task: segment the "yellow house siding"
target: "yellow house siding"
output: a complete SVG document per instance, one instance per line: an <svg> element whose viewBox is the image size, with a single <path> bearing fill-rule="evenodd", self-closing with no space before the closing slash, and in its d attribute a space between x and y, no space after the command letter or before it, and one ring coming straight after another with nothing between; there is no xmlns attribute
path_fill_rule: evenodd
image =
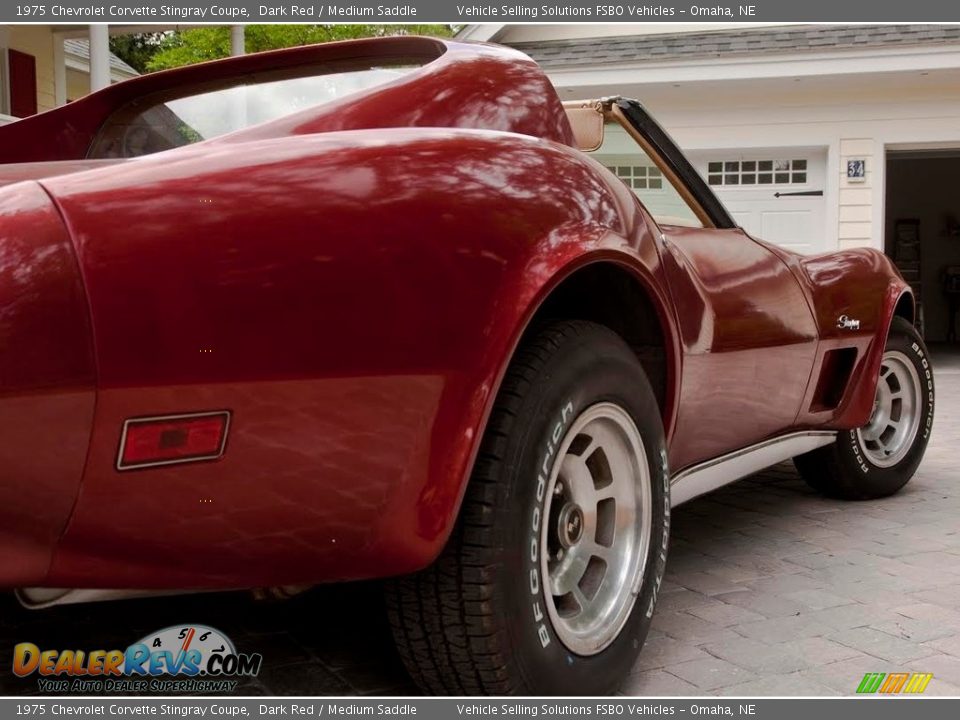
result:
<svg viewBox="0 0 960 720"><path fill-rule="evenodd" d="M42 111L55 107L53 52L54 34L48 26L9 25L9 48L31 55L35 58L36 64L38 111Z"/></svg>
<svg viewBox="0 0 960 720"><path fill-rule="evenodd" d="M71 68L67 68L66 73L66 98L69 100L75 100L82 97L90 92L89 76L85 73Z"/></svg>
<svg viewBox="0 0 960 720"><path fill-rule="evenodd" d="M840 177L838 242L840 249L872 245L873 183L874 179L875 143L872 138L840 138L840 166L838 170ZM851 182L847 177L847 160L862 159L866 161L865 178L862 182Z"/></svg>

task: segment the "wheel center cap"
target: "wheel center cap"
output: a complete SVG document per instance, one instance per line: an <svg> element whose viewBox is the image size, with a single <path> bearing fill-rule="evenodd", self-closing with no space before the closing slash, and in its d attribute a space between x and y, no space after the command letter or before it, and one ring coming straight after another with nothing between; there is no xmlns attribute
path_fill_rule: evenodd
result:
<svg viewBox="0 0 960 720"><path fill-rule="evenodd" d="M568 503L561 510L558 520L558 534L561 545L565 548L569 548L577 543L581 538L583 534L584 518L583 513L579 506L573 503Z"/></svg>

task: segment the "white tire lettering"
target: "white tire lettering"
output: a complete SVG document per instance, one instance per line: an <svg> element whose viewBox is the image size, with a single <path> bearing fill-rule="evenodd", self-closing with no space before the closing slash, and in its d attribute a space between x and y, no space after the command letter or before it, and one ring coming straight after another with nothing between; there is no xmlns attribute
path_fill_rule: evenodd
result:
<svg viewBox="0 0 960 720"><path fill-rule="evenodd" d="M532 565L529 575L529 582L531 595L538 598L541 590L539 559L539 535L542 513L541 505L544 501L546 491L547 479L551 473L551 466L556 449L565 431L574 409L572 401L567 401L561 411L560 416L551 433L543 455L535 493L536 501L531 517L530 558ZM545 616L539 600L535 599L531 605L538 638L542 648L546 648L550 643L550 635L545 623Z"/></svg>
<svg viewBox="0 0 960 720"><path fill-rule="evenodd" d="M654 611L663 577L662 569L665 565L669 542L670 516L671 511L670 504L670 477L666 452L662 448L660 457L663 482L664 512L664 529L659 550L659 566L654 564L655 574L651 598L646 611L646 617L651 618ZM661 571L657 571L658 566Z"/></svg>

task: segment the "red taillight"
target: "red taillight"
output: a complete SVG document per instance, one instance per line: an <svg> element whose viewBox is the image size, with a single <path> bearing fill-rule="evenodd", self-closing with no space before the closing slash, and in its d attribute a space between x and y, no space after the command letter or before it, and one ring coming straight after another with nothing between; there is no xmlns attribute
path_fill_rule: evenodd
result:
<svg viewBox="0 0 960 720"><path fill-rule="evenodd" d="M154 417L127 420L124 425L117 465L118 471L159 465L215 459L222 456L225 446L230 417L228 410L185 415Z"/></svg>

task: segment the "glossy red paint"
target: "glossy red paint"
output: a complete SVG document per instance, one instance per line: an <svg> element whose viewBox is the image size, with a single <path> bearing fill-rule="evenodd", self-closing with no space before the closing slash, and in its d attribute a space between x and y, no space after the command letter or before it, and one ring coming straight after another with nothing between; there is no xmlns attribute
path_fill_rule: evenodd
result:
<svg viewBox="0 0 960 720"><path fill-rule="evenodd" d="M729 229L661 229L613 174L571 147L572 134L557 96L533 62L512 50L404 37L281 51L163 73L117 85L56 111L0 129L0 160L58 160L0 168L0 183L35 178L0 190L0 255L9 270L0 289L18 346L0 345L25 375L2 386L13 398L0 412L21 413L49 432L0 449L24 479L7 484L11 561L0 569L2 584L64 587L223 588L381 577L421 569L436 557L450 532L501 377L531 318L558 287L600 262L624 272L651 300L664 337L667 378L663 411L673 470L797 427L841 427L861 413L878 347L903 286L889 262L859 251L803 260ZM115 105L142 94L306 63L415 56L427 64L398 81L337 103L196 145L104 167L82 160L99 125ZM232 413L227 451L219 460L119 473L116 468L121 428L128 418L207 411ZM857 347L859 380L830 414L809 412L809 399L826 348ZM863 314L860 332L846 334L829 328L839 314ZM56 458L32 456L52 437L65 448ZM11 292L23 278L36 292L31 306ZM25 482L34 476L46 494L33 496ZM56 424L38 421L56 411Z"/></svg>
<svg viewBox="0 0 960 720"><path fill-rule="evenodd" d="M26 183L0 189L0 425L3 429L0 452L3 481L0 485L0 543L3 558L0 568L0 578L7 585L33 585L45 579L55 544L66 524L79 487L88 446L94 409L95 368L88 310L74 254L62 221L46 194L34 183Z"/></svg>
<svg viewBox="0 0 960 720"><path fill-rule="evenodd" d="M825 352L846 347L856 348L857 355L849 386L837 408L818 412L810 406L816 382L811 383L797 422L798 426L820 426L832 429L853 429L866 423L873 408L873 402L880 365L888 331L898 303L906 296L912 313L912 295L908 285L900 276L890 259L881 252L868 248L860 248L809 257L803 257L773 246L765 245L783 259L803 287L814 316L820 341L813 372L814 381L819 377ZM860 321L859 329L851 330L840 326L841 315Z"/></svg>
<svg viewBox="0 0 960 720"><path fill-rule="evenodd" d="M17 163L4 165L0 163L0 187L28 180L33 180L114 165L125 160L79 160L69 161L37 162Z"/></svg>
<svg viewBox="0 0 960 720"><path fill-rule="evenodd" d="M671 466L678 469L762 440L791 426L800 410L817 347L818 333L803 291L785 263L777 255L739 230L708 230L666 227L664 261L683 339L684 360L678 428L670 447Z"/></svg>
<svg viewBox="0 0 960 720"><path fill-rule="evenodd" d="M343 132L249 143L242 154L199 145L175 158L154 156L109 169L45 180L72 229L92 308L100 374L97 416L83 488L48 582L69 586L95 578L102 584L163 586L262 584L373 576L412 570L431 561L448 535L497 382L528 318L549 288L575 269L593 261L615 261L654 288L663 288L652 236L637 204L620 188L613 190L599 165L581 162L573 149L527 137L454 129ZM155 469L119 479L114 467L118 429L129 416L204 409L229 408L234 418L228 451L218 463Z"/></svg>

